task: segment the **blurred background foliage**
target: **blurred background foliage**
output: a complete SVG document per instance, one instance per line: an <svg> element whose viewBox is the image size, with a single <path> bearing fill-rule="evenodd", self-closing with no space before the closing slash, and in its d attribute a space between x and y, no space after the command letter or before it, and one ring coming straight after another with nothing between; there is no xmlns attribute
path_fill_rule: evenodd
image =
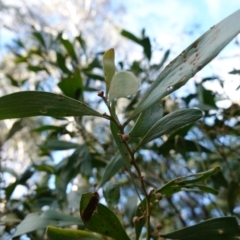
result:
<svg viewBox="0 0 240 240"><path fill-rule="evenodd" d="M110 0L100 1L71 1L61 4L57 0L50 5L37 3L23 7L0 2L2 21L5 16L12 15L6 26L16 33L15 41L9 43L1 57L0 96L13 92L33 90L59 93L84 102L104 114L106 110L96 92L104 90L104 79L101 60L104 52L112 46L116 49L116 70L129 70L135 73L141 83L141 89L134 97L117 101L117 110L122 119L128 116L146 88L170 60L169 55L172 49L161 49L161 57L158 62L152 60L152 55L161 47L143 30L137 37L126 29L118 30L114 24L114 18L124 16L124 8L113 4ZM107 121L90 117L69 117L63 118L36 117L24 119L0 121L1 198L0 207L2 225L0 227L2 239L9 239L16 229L17 224L29 213L54 210L79 217L79 200L82 193L94 190L104 173L105 167L116 151ZM240 109L237 103L230 102L223 90L221 95L205 86L223 85L224 79L216 75L209 75L199 80L191 79L191 91L183 94L181 89L165 98L163 102L163 115L180 108L199 107L205 114L202 120L182 128L151 142L140 150L137 159L149 188L157 188L173 178L207 170L217 165L222 166L223 170L214 176L206 183L219 191L218 195L186 190L163 199L153 213L152 223L162 222L166 232L213 217L233 215L240 217L240 187L239 183L240 159L240 140L239 136L240 124ZM129 233L134 232L132 220L138 200L127 171L120 169L100 190L101 201L113 209L123 223ZM43 239L44 229L42 229L15 239ZM218 101L228 100L227 106L219 107ZM240 69L232 69L231 74L240 75ZM138 46L129 52L129 46ZM140 58L134 59L134 50ZM138 181L136 175L136 184L138 188ZM238 42L235 48L240 48Z"/></svg>

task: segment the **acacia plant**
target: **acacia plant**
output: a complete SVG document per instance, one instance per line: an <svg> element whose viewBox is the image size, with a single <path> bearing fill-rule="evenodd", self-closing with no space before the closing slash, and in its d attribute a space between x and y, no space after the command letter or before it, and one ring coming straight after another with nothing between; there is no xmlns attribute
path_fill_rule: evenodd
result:
<svg viewBox="0 0 240 240"><path fill-rule="evenodd" d="M165 183L156 188L151 188L145 180L144 170L141 164L137 159L138 154L142 147L154 140L177 129L201 119L203 115L202 111L198 109L182 109L163 115L162 104L162 99L182 86L208 63L240 32L240 9L233 14L214 26L193 43L176 58L169 63L135 105L130 115L118 115L116 111L116 102L120 98L139 94L139 81L135 75L128 71L120 71L116 73L113 48L106 51L102 60L105 84L105 91L99 91L95 97L100 99L104 104L107 110L106 112L98 112L83 102L77 100L67 94L74 85L69 85L66 81L61 83L61 88L68 96L38 91L25 91L6 95L0 98L0 119L23 118L37 116L63 117L70 116L78 117L89 116L96 118L102 118L109 122L109 128L116 145L116 150L111 159L106 165L102 178L95 188L93 192L88 192L82 195L80 201L80 219L54 212L47 212L40 214L30 213L18 226L14 238L36 229L36 221L40 229L42 221L49 219L46 235L51 239L104 239L108 237L119 240L130 239L156 239L160 238L189 240L202 239L237 239L240 235L239 228L235 217L224 217L207 220L193 226L184 228L170 233L164 233L164 227L159 223L153 223L153 209L157 207L159 201L184 189L198 189L204 192L215 193L216 190L201 183L222 169L218 165L206 171L186 176L180 176ZM100 202L100 191L120 169L125 169L128 173L138 198L136 205L136 211L132 220L135 228L135 235L128 234L127 227L123 226L114 212L109 208ZM81 230L58 228L77 224Z"/></svg>

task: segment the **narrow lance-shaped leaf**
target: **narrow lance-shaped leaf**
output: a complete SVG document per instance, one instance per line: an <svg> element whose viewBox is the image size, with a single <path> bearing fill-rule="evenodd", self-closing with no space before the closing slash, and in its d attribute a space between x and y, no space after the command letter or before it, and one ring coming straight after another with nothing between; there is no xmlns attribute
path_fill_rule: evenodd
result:
<svg viewBox="0 0 240 240"><path fill-rule="evenodd" d="M82 36L81 34L75 38L80 44L84 52L86 52L86 48L87 48L86 42Z"/></svg>
<svg viewBox="0 0 240 240"><path fill-rule="evenodd" d="M44 149L57 150L66 150L76 148L80 146L79 144L72 142L60 140L54 139L48 139L44 144L40 145L40 148Z"/></svg>
<svg viewBox="0 0 240 240"><path fill-rule="evenodd" d="M194 186L192 187L197 186L199 189L204 191L204 188L202 188L196 185L195 184L205 180L209 178L213 175L220 171L222 168L219 166L217 166L204 172L201 172L196 174L192 174L187 176L179 177L170 181L160 188L154 191L157 193L160 193L166 196L169 196L173 194L174 193L181 191L182 189L183 188L187 186L189 187Z"/></svg>
<svg viewBox="0 0 240 240"><path fill-rule="evenodd" d="M129 132L130 137L143 137L154 124L162 117L163 113L163 109L161 105L161 103L157 102L156 103L152 105L152 106L141 113L136 122L133 128L130 133Z"/></svg>
<svg viewBox="0 0 240 240"><path fill-rule="evenodd" d="M76 61L74 62L78 62L78 59L74 49L74 45L67 39L61 38L60 40L63 45L72 59Z"/></svg>
<svg viewBox="0 0 240 240"><path fill-rule="evenodd" d="M62 229L51 226L48 226L47 230L46 232L49 240L57 240L61 239L62 240L79 240L79 239L83 240L87 240L102 239L101 236L95 234L88 231L79 230L71 229Z"/></svg>
<svg viewBox="0 0 240 240"><path fill-rule="evenodd" d="M240 24L238 24L240 21L240 9L213 27L209 30L193 43L176 58L165 68L157 78L150 88L144 96L137 107L132 114L128 121L132 119L140 113L156 102L160 100L165 96L174 91L183 85L192 77L214 58L218 55L218 54L240 31Z"/></svg>
<svg viewBox="0 0 240 240"><path fill-rule="evenodd" d="M218 195L218 190L215 189L211 187L203 185L195 184L197 185L192 185L190 189L187 188L183 190L188 191L194 191L195 187L197 189L195 190L199 192L200 191L206 193L210 193L216 195Z"/></svg>
<svg viewBox="0 0 240 240"><path fill-rule="evenodd" d="M7 95L0 98L0 120L4 119L29 117L36 116L50 116L57 117L72 116L76 116L89 115L102 117L102 115L89 107L85 104L81 102L75 100L62 95L55 94L47 92L29 91L24 92L20 92Z"/></svg>
<svg viewBox="0 0 240 240"><path fill-rule="evenodd" d="M75 225L83 226L83 224L81 220L77 218L51 210L50 210L43 213L32 213L28 214L22 222L18 225L13 237L16 237L24 234L30 232L34 231L38 229L46 228L48 225L52 225L60 227Z"/></svg>
<svg viewBox="0 0 240 240"><path fill-rule="evenodd" d="M103 64L103 68L105 77L106 87L106 92L108 93L111 82L112 79L115 73L115 67L114 58L115 56L114 49L112 48L105 52L105 54L103 56L103 61L102 59Z"/></svg>
<svg viewBox="0 0 240 240"><path fill-rule="evenodd" d="M34 34L33 35L45 49L46 46L45 39L44 40L43 33L41 32L36 31L32 33Z"/></svg>
<svg viewBox="0 0 240 240"><path fill-rule="evenodd" d="M130 32L126 30L123 29L121 32L121 35L135 42L136 43L137 43L141 45L142 39L139 38L134 35Z"/></svg>
<svg viewBox="0 0 240 240"><path fill-rule="evenodd" d="M126 71L120 71L113 76L110 87L109 92L109 100L111 101L115 98L124 97L135 94L138 90L139 86L139 82L135 75L133 73Z"/></svg>
<svg viewBox="0 0 240 240"><path fill-rule="evenodd" d="M240 238L240 229L237 221L235 217L223 217L219 218L216 218L207 220L198 224L175 231L171 233L165 234L161 234L161 238L162 237L169 239L188 240L203 240L201 239L208 240L235 240Z"/></svg>
<svg viewBox="0 0 240 240"><path fill-rule="evenodd" d="M143 138L137 149L149 142L159 137L187 124L191 123L201 118L202 117L202 113L203 112L198 109L182 109L169 114L162 118L153 125L152 127Z"/></svg>
<svg viewBox="0 0 240 240"><path fill-rule="evenodd" d="M21 119L17 121L12 125L12 127L8 133L8 135L6 137L5 141L13 137L15 134L16 133L22 129L23 128L24 128L23 120Z"/></svg>
<svg viewBox="0 0 240 240"><path fill-rule="evenodd" d="M139 38L132 34L131 32L124 30L121 31L121 35L129 39L142 46L144 51L145 56L150 60L151 58L151 53L152 55L151 48L151 44L149 38L145 36L145 31L143 28L142 33L142 38Z"/></svg>

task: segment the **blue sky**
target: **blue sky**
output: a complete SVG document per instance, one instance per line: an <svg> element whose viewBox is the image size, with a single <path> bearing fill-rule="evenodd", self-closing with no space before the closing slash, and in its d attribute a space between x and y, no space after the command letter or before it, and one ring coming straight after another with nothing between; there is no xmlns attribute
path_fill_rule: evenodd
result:
<svg viewBox="0 0 240 240"><path fill-rule="evenodd" d="M169 34L174 38L179 36L179 34L187 30L191 30L195 24L200 25L200 32L203 32L207 30L212 26L240 8L240 1L238 0L189 0L157 0L153 1L139 0L132 0L125 3L127 14L123 21L124 25L130 30L137 34L143 27L147 29L152 36L157 38L161 36L161 34ZM163 42L167 40L163 40Z"/></svg>
<svg viewBox="0 0 240 240"><path fill-rule="evenodd" d="M152 39L155 39L163 49L171 48L172 52L169 60L171 60L175 57L211 27L240 8L240 0L154 0L150 1L142 0L132 0L125 3L127 15L121 21L121 25L127 30L137 35L140 35L141 29L145 27L147 35ZM240 83L239 76L227 74L228 72L233 70L233 68L240 69L239 59L240 53L240 48L235 45L233 40L219 55L217 58L195 76L193 80L197 80L205 76L218 75L227 80L224 85L224 89L221 88L219 84L209 85L207 87L221 93L225 92L227 97L240 104L240 92L235 90ZM182 89L184 91L189 89L189 84ZM229 58L235 54L236 58ZM238 35L238 39L240 42L240 35ZM159 60L159 55L155 57Z"/></svg>

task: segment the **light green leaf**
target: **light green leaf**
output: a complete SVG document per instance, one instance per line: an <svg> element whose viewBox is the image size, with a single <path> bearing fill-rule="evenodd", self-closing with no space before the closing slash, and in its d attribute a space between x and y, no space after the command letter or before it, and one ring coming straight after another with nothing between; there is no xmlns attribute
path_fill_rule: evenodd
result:
<svg viewBox="0 0 240 240"><path fill-rule="evenodd" d="M110 87L109 94L109 100L111 101L115 98L124 97L135 94L138 90L139 86L139 82L135 75L133 73L126 71L120 71L113 76Z"/></svg>
<svg viewBox="0 0 240 240"><path fill-rule="evenodd" d="M162 118L153 125L152 127L143 138L139 145L137 149L140 147L153 140L176 129L185 125L193 122L199 119L203 116L201 111L197 109L183 109L171 113Z"/></svg>
<svg viewBox="0 0 240 240"><path fill-rule="evenodd" d="M49 224L50 225L61 227L73 225L76 225L83 226L83 225L82 221L78 218L73 217L69 215L64 214L51 210L50 210L43 213L32 213L28 214L25 218L17 227L17 229L13 237L16 237L24 234L30 232L40 229L46 228Z"/></svg>
<svg viewBox="0 0 240 240"><path fill-rule="evenodd" d="M4 119L29 117L36 116L51 116L55 117L72 116L78 116L89 115L102 117L102 115L89 107L85 104L81 102L75 100L62 95L55 94L47 92L29 91L25 91L6 95L0 98L0 120Z"/></svg>
<svg viewBox="0 0 240 240"><path fill-rule="evenodd" d="M115 73L115 67L114 58L115 56L114 49L112 48L105 52L105 54L103 56L103 61L102 59L103 64L103 68L105 77L106 87L106 92L108 93L111 82L112 79Z"/></svg>
<svg viewBox="0 0 240 240"><path fill-rule="evenodd" d="M165 234L161 234L161 237L168 238L168 239L189 240L235 240L240 238L240 231L238 223L235 217L222 217L220 218L216 218L207 220L198 224L175 231L171 233Z"/></svg>
<svg viewBox="0 0 240 240"><path fill-rule="evenodd" d="M7 214L2 216L1 219L1 221L2 225L4 223L8 223L12 224L13 223L17 223L21 222L21 221L15 213L9 213Z"/></svg>
<svg viewBox="0 0 240 240"><path fill-rule="evenodd" d="M154 124L162 117L163 113L163 109L161 105L161 103L157 102L143 112L141 113L136 122L133 128L130 133L129 132L130 137L143 137Z"/></svg>
<svg viewBox="0 0 240 240"><path fill-rule="evenodd" d="M174 91L183 85L192 77L214 58L218 55L218 54L240 31L240 24L236 24L240 22L240 9L213 27L209 30L193 43L176 58L162 71L150 88L144 96L132 114L128 121L132 119L139 114L156 102L160 100L165 96Z"/></svg>
<svg viewBox="0 0 240 240"><path fill-rule="evenodd" d="M79 239L83 240L87 240L102 239L101 236L99 236L93 233L87 231L71 229L62 229L51 226L48 226L47 231L47 233L46 231L49 240L79 240Z"/></svg>
<svg viewBox="0 0 240 240"><path fill-rule="evenodd" d="M94 210L89 220L84 222L85 226L91 231L99 233L112 238L116 240L129 240L129 238L125 230L120 222L118 218L110 209L103 205L99 203ZM80 203L80 208L81 218L82 216L84 211L87 207L93 195L92 193L85 193L84 195L83 193Z"/></svg>

